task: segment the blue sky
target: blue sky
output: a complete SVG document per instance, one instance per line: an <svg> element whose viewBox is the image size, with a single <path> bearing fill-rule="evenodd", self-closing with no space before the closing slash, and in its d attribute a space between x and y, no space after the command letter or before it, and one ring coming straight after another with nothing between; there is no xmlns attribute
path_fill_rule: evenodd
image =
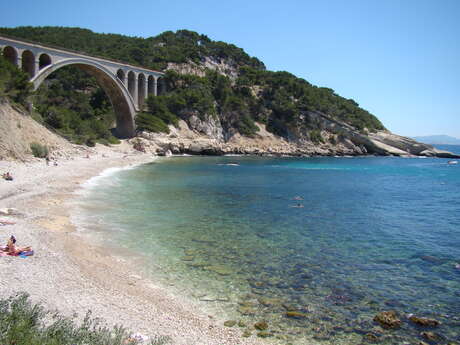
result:
<svg viewBox="0 0 460 345"><path fill-rule="evenodd" d="M445 134L460 138L460 0L344 0L306 1L236 0L223 2L203 0L159 0L103 1L23 0L19 1L1 1L0 6L0 26L12 27L25 25L40 26L76 26L90 29L96 32L111 33L145 37L153 36L167 30L187 29L208 35L212 39L235 44L263 61L269 70L286 70L319 86L330 87L342 96L356 100L361 106L376 115L388 129L398 134L412 136L418 135Z"/></svg>

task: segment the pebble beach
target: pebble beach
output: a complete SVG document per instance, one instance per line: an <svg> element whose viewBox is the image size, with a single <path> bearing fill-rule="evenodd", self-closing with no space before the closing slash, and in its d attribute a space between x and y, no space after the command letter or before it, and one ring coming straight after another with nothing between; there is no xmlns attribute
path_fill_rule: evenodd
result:
<svg viewBox="0 0 460 345"><path fill-rule="evenodd" d="M14 223L0 227L0 241L3 246L12 234L16 237L18 246L32 246L35 255L26 258L5 256L0 258L0 270L3 276L0 282L0 297L7 298L22 291L30 294L32 301L42 303L45 307L69 316L75 314L81 319L90 309L93 317L101 318L109 325L121 325L133 332L148 336L150 340L160 337L168 337L171 344L257 344L263 341L255 337L241 338L241 329L225 327L218 315L209 315L185 298L177 294L173 295L167 287L145 278L132 265L111 255L110 251L89 242L79 235L70 221L71 201L84 182L107 169L151 162L156 157L132 150L126 142L115 149L99 146L89 154L83 153L62 159L47 165L45 160L33 158L29 162L0 161L0 169L2 173L9 171L14 177L13 181L0 180L0 219Z"/></svg>

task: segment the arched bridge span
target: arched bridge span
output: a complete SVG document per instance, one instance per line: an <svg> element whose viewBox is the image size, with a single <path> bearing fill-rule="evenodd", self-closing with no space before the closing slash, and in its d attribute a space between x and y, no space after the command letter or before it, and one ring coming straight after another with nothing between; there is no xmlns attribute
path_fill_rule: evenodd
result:
<svg viewBox="0 0 460 345"><path fill-rule="evenodd" d="M72 65L81 69L94 76L99 84L107 94L113 106L117 120L117 134L121 137L131 137L135 135L135 124L134 120L137 113L143 109L145 100L149 94L158 95L158 86L162 81L163 73L119 62L86 55L78 53L8 38L0 37L0 48L4 57L14 64L28 73L35 90L53 72L65 66Z"/></svg>

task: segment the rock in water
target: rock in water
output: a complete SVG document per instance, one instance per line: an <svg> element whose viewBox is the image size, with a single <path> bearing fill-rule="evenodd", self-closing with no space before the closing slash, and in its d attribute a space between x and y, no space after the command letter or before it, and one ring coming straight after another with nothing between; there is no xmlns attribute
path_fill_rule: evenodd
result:
<svg viewBox="0 0 460 345"><path fill-rule="evenodd" d="M206 269L208 270L216 273L223 276L230 275L232 272L233 271L228 268L223 266L215 265L213 266L207 266Z"/></svg>
<svg viewBox="0 0 460 345"><path fill-rule="evenodd" d="M224 322L224 326L228 327L232 327L235 326L237 322L233 320L229 320Z"/></svg>
<svg viewBox="0 0 460 345"><path fill-rule="evenodd" d="M268 323L265 321L262 321L255 323L254 326L257 330L264 330L268 329Z"/></svg>
<svg viewBox="0 0 460 345"><path fill-rule="evenodd" d="M440 339L440 336L437 334L433 332L422 332L420 335L427 340L433 342L435 342Z"/></svg>
<svg viewBox="0 0 460 345"><path fill-rule="evenodd" d="M258 333L257 332L257 336L262 338L266 338L271 337L274 335L270 332L266 331L262 331Z"/></svg>
<svg viewBox="0 0 460 345"><path fill-rule="evenodd" d="M434 319L425 318L419 317L413 315L409 317L409 319L410 321L420 326L429 327L436 327L440 325L440 322Z"/></svg>
<svg viewBox="0 0 460 345"><path fill-rule="evenodd" d="M294 311L289 311L285 313L286 317L291 318L300 319L305 318L308 316L305 314L300 312Z"/></svg>
<svg viewBox="0 0 460 345"><path fill-rule="evenodd" d="M392 329L399 328L401 325L401 320L399 319L396 311L386 311L378 313L373 320L379 323L383 328L388 329Z"/></svg>
<svg viewBox="0 0 460 345"><path fill-rule="evenodd" d="M249 330L245 330L242 335L242 337L245 337L246 338L251 336L251 332Z"/></svg>

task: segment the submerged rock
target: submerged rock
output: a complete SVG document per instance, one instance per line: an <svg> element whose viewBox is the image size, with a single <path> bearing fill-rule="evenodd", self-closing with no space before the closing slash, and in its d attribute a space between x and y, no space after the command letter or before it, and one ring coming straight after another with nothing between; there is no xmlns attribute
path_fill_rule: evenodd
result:
<svg viewBox="0 0 460 345"><path fill-rule="evenodd" d="M238 304L243 307L249 307L247 308L256 307L257 305L257 303L253 301L239 301Z"/></svg>
<svg viewBox="0 0 460 345"><path fill-rule="evenodd" d="M294 312L298 310L294 305L288 304L282 304L283 308L290 312Z"/></svg>
<svg viewBox="0 0 460 345"><path fill-rule="evenodd" d="M224 326L229 327L231 327L235 326L237 322L234 320L228 320L224 322Z"/></svg>
<svg viewBox="0 0 460 345"><path fill-rule="evenodd" d="M264 330L268 329L268 323L265 321L259 321L254 324L254 328L258 330Z"/></svg>
<svg viewBox="0 0 460 345"><path fill-rule="evenodd" d="M285 313L286 317L291 318L298 319L302 319L307 318L307 315L303 313L295 311L289 311Z"/></svg>
<svg viewBox="0 0 460 345"><path fill-rule="evenodd" d="M423 255L419 257L421 258L420 259L426 262L430 262L428 263L439 265L444 263L446 261L440 258L428 255Z"/></svg>
<svg viewBox="0 0 460 345"><path fill-rule="evenodd" d="M258 301L261 305L266 306L276 306L281 304L281 300L276 298L271 298L262 297L258 298Z"/></svg>
<svg viewBox="0 0 460 345"><path fill-rule="evenodd" d="M247 338L251 336L252 334L249 330L245 330L242 335L242 337L243 337Z"/></svg>
<svg viewBox="0 0 460 345"><path fill-rule="evenodd" d="M437 334L433 332L423 332L419 334L424 338L429 341L434 342L438 340L440 340L440 336Z"/></svg>
<svg viewBox="0 0 460 345"><path fill-rule="evenodd" d="M222 266L215 265L213 266L207 266L206 269L208 270L216 273L223 276L230 275L232 272L232 270L226 267Z"/></svg>
<svg viewBox="0 0 460 345"><path fill-rule="evenodd" d="M376 334L372 333L366 333L364 336L365 340L369 342L377 342L379 341L379 337Z"/></svg>
<svg viewBox="0 0 460 345"><path fill-rule="evenodd" d="M237 308L237 311L243 315L255 315L256 311L255 309L249 307L245 307L241 306Z"/></svg>
<svg viewBox="0 0 460 345"><path fill-rule="evenodd" d="M413 315L409 317L409 319L410 321L420 326L429 327L436 327L440 325L440 322L434 319L425 318L421 317L418 317L414 315Z"/></svg>
<svg viewBox="0 0 460 345"><path fill-rule="evenodd" d="M401 321L398 317L398 315L396 311L386 311L378 313L373 320L379 323L383 328L388 329L400 328L402 322Z"/></svg>
<svg viewBox="0 0 460 345"><path fill-rule="evenodd" d="M271 337L274 335L271 332L267 331L261 331L257 333L257 336L262 338L266 338Z"/></svg>

